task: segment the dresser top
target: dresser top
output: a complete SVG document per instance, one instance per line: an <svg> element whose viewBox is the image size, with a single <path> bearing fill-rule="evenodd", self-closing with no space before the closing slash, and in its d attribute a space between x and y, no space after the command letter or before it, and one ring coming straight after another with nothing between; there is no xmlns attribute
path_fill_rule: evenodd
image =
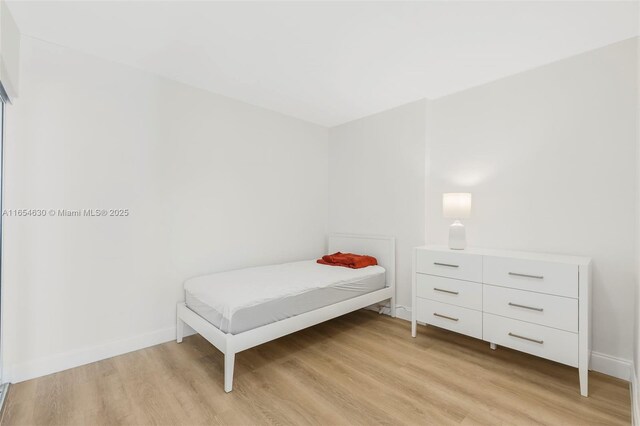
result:
<svg viewBox="0 0 640 426"><path fill-rule="evenodd" d="M424 246L416 247L416 249L446 252L461 254L473 254L487 256L506 257L519 259L545 261L563 263L582 265L587 265L591 263L591 258L588 257L534 252L529 252L509 250L472 247L462 250L455 250L451 249L446 246L436 245L426 245Z"/></svg>

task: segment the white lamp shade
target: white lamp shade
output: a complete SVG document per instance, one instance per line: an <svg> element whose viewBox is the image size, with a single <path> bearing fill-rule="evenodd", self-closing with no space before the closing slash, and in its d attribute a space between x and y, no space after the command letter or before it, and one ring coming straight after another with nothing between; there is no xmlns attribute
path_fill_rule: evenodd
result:
<svg viewBox="0 0 640 426"><path fill-rule="evenodd" d="M470 215L472 197L471 193L443 193L443 215L445 218L458 219L467 219Z"/></svg>

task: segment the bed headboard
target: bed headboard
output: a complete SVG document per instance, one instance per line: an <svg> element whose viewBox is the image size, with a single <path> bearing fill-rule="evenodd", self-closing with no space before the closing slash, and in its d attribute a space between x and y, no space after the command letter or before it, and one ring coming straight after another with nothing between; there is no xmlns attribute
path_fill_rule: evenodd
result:
<svg viewBox="0 0 640 426"><path fill-rule="evenodd" d="M386 286L395 288L395 261L396 257L395 244L395 237L346 234L330 234L328 238L328 252L332 253L340 251L373 256L378 260L379 265L385 268L386 272Z"/></svg>

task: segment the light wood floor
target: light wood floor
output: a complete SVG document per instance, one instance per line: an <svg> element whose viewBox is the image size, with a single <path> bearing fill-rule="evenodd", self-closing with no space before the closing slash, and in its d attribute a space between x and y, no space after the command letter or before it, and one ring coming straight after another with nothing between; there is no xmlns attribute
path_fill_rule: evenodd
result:
<svg viewBox="0 0 640 426"><path fill-rule="evenodd" d="M329 425L352 424L438 424L550 424L555 425L630 424L630 399L628 383L596 373L590 373L590 398L579 396L577 370L502 348L492 352L486 343L431 327L419 327L419 337L411 339L409 322L378 315L370 311L359 311L236 355L235 391L226 395L223 390L222 355L198 335L186 338L182 344L171 342L12 386L2 420L2 425L194 424L268 424L289 425L316 424Z"/></svg>

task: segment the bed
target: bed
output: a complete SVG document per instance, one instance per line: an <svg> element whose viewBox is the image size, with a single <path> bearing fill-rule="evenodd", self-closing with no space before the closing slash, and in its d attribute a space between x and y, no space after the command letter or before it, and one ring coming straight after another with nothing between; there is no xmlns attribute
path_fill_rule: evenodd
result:
<svg viewBox="0 0 640 426"><path fill-rule="evenodd" d="M185 302L177 304L177 343L181 342L184 335L184 324L188 325L224 354L224 389L227 393L232 391L235 354L242 351L353 311L388 300L390 301L390 315L395 317L395 239L391 237L333 234L328 237L328 252L350 252L375 256L379 265L358 269L352 269L318 264L312 260L223 272L189 279L185 283Z"/></svg>

